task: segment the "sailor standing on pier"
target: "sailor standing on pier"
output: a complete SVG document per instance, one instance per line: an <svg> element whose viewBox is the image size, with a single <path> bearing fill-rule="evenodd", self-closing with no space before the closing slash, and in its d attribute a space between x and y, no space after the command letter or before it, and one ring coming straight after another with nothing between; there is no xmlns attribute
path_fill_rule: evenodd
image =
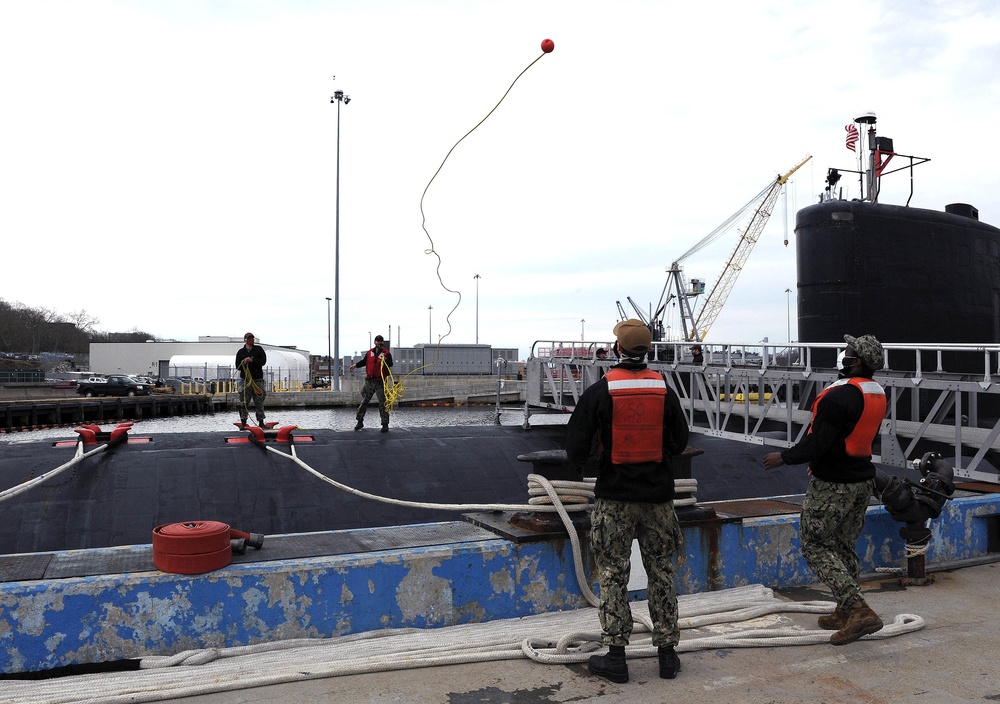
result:
<svg viewBox="0 0 1000 704"><path fill-rule="evenodd" d="M860 562L855 550L862 529L869 500L873 493L876 470L872 462L872 444L885 415L887 404L884 390L872 377L883 365L883 350L878 340L870 334L856 337L845 335L846 348L838 361L840 378L821 392L814 400L809 432L798 444L781 452L768 453L763 460L765 469L808 462L810 480L802 507L800 525L802 554L808 565L830 589L837 603L836 612L819 618L820 628L836 631L829 641L834 645L844 645L882 629L883 622L864 600L859 586Z"/></svg>
<svg viewBox="0 0 1000 704"><path fill-rule="evenodd" d="M674 577L674 562L683 537L673 506L674 484L671 457L685 451L688 439L688 426L677 395L668 388L663 375L647 368L645 360L651 345L651 332L640 320L630 319L615 325L616 349L620 362L584 391L569 421L566 445L570 468L580 473L590 454L594 436L599 435L601 452L598 462L591 540L600 580L599 617L608 654L589 658L590 672L620 684L629 680L625 651L634 626L628 596L632 540L636 539L648 577L648 604L653 627L652 643L658 647L659 676L673 680L681 668L675 649L680 637Z"/></svg>

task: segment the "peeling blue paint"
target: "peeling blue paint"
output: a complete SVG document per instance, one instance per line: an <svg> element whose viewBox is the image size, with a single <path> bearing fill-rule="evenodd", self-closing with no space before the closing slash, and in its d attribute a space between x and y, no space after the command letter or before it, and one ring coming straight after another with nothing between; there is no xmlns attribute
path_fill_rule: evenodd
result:
<svg viewBox="0 0 1000 704"><path fill-rule="evenodd" d="M278 639L321 637L388 628L444 626L586 607L577 580L567 539L519 544L497 539L383 552L233 565L201 576L150 572L0 584L0 648L4 673L42 670L66 665L134 658L149 654L170 654L193 648L243 645ZM682 594L756 583L778 588L815 582L815 577L800 557L797 514L684 526L686 548L678 564L677 587ZM1000 504L994 496L953 499L932 526L934 534L927 556L927 565L971 559L987 553L989 536L988 518L1000 515ZM880 508L870 508L858 548L864 571L906 564L897 524ZM595 574L584 540L588 575ZM704 531L716 531L708 540Z"/></svg>

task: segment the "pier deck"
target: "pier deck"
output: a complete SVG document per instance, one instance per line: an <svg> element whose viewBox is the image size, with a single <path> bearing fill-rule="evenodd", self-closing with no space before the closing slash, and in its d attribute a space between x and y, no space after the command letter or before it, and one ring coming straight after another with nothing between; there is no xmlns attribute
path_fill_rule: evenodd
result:
<svg viewBox="0 0 1000 704"><path fill-rule="evenodd" d="M901 613L917 614L927 620L923 630L884 640L864 639L848 646L813 645L706 650L681 654L682 670L675 680L660 680L655 659L630 659L630 683L614 684L590 675L584 664L547 665L525 659L398 670L312 680L163 700L187 704L297 704L338 701L415 703L430 702L478 703L599 701L650 704L672 701L701 704L738 701L747 704L776 704L874 702L888 703L931 702L938 704L991 701L1000 698L1000 667L991 653L1000 618L995 608L1000 565L996 563L937 573L933 585L901 588L893 578L864 583L865 597L884 620ZM779 598L798 601L830 598L821 585L775 591ZM797 613L780 624L815 628L814 618Z"/></svg>

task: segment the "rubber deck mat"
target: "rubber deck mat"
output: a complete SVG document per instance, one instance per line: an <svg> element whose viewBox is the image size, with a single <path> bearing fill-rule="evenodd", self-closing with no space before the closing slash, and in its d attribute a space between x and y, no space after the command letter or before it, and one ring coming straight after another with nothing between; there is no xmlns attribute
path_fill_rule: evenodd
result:
<svg viewBox="0 0 1000 704"><path fill-rule="evenodd" d="M787 501L781 501L770 499L743 499L729 502L715 502L710 505L717 513L740 518L761 517L788 514L798 514L801 510L801 505Z"/></svg>
<svg viewBox="0 0 1000 704"><path fill-rule="evenodd" d="M262 549L249 548L243 555L233 554L232 565L326 556L367 553L498 539L495 533L466 522L453 522L323 533L265 536ZM151 544L108 549L72 551L60 553L5 555L0 557L0 581L26 581L154 571Z"/></svg>
<svg viewBox="0 0 1000 704"><path fill-rule="evenodd" d="M20 555L6 555L0 556L0 581L8 582L40 579L37 575L44 574L48 565L53 558L53 554L22 554Z"/></svg>

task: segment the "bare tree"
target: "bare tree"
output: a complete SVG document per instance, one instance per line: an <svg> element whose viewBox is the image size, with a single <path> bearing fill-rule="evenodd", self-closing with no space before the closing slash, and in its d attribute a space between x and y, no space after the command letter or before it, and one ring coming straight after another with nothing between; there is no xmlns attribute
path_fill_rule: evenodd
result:
<svg viewBox="0 0 1000 704"><path fill-rule="evenodd" d="M96 325L100 322L98 318L90 314L83 308L78 311L69 313L65 318L75 324L78 330L89 334L93 332Z"/></svg>

